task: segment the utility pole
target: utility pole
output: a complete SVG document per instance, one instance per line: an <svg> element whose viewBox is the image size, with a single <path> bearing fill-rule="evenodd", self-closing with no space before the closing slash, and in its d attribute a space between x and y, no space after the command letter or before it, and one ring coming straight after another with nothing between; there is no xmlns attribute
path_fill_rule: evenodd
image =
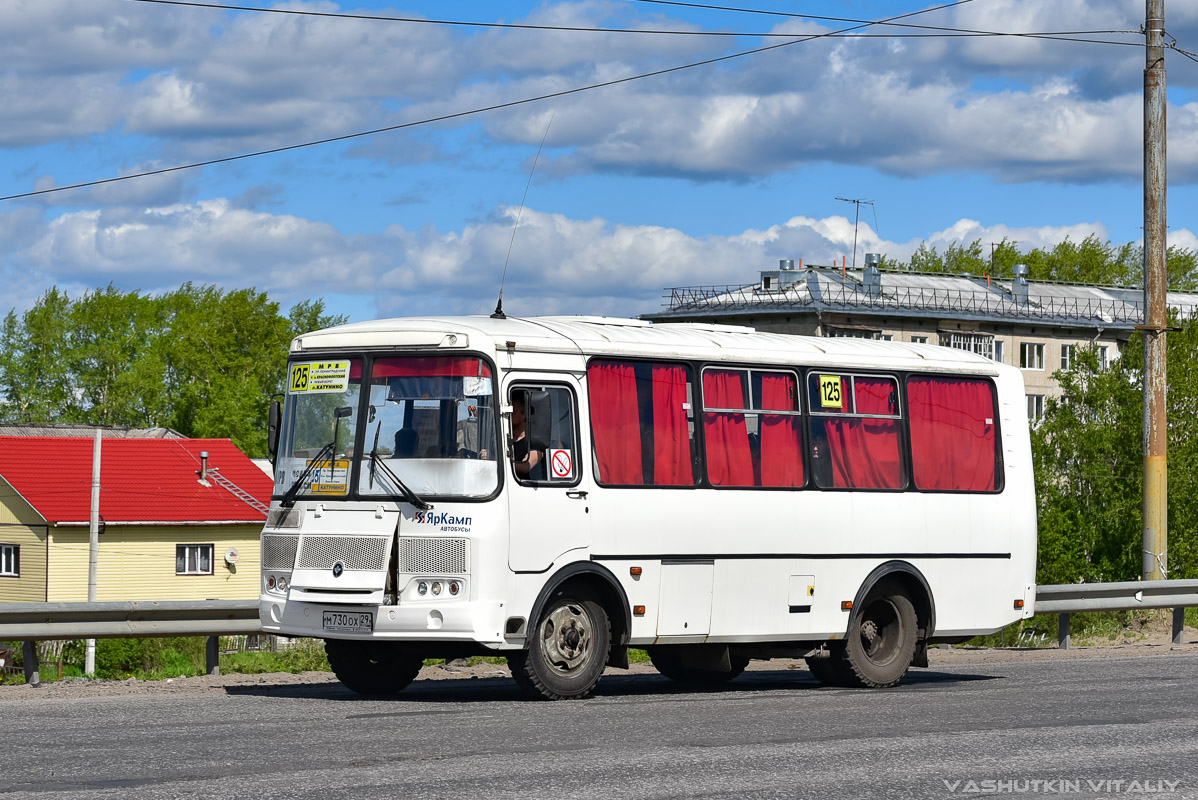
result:
<svg viewBox="0 0 1198 800"><path fill-rule="evenodd" d="M97 602L97 589L100 479L101 455L101 430L96 428L94 435L89 530L88 597L88 602ZM87 639L86 643L85 664L84 671L86 676L95 676L95 653L96 643L95 639Z"/></svg>
<svg viewBox="0 0 1198 800"><path fill-rule="evenodd" d="M1166 315L1166 75L1164 59L1164 0L1146 0L1146 65L1144 73L1144 291L1145 319L1141 328L1145 339L1145 367L1143 375L1144 411L1143 531L1142 571L1144 580L1160 580L1166 578L1167 558L1167 488Z"/></svg>
<svg viewBox="0 0 1198 800"><path fill-rule="evenodd" d="M857 233L859 220L860 208L862 204L873 206L873 201L856 198L847 198L838 196L834 199L855 204L856 208L856 215L854 227L853 264L855 270L855 263L857 247Z"/></svg>

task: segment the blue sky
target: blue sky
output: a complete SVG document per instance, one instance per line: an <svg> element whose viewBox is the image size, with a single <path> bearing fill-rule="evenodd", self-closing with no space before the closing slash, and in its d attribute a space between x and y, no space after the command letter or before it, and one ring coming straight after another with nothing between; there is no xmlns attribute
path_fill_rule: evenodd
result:
<svg viewBox="0 0 1198 800"><path fill-rule="evenodd" d="M1022 249L1095 234L1118 244L1141 239L1140 133L1143 50L1135 47L1014 38L884 38L855 35L795 44L757 55L560 98L370 137L87 189L0 202L0 247L4 260L3 310L26 308L53 284L77 293L107 285L156 293L190 281L263 289L285 306L315 296L356 321L380 316L490 312L528 175L542 137L548 133L511 253L504 303L509 312L633 315L657 308L664 287L748 282L782 257L824 264L852 255L853 207L836 196L865 198L858 250L905 258L920 244L1015 239ZM261 7L484 22L740 33L723 37L490 29L187 8L122 0L0 0L5 104L0 109L0 194L9 195L379 128L620 78L786 41L753 34L819 35L845 26L834 22L620 0L568 2L295 2ZM911 23L994 31L1137 30L1144 20L1142 0L975 0L910 18ZM1170 241L1194 248L1198 149L1198 64L1169 53ZM744 8L876 20L931 6L869 0L758 0ZM1198 52L1198 7L1171 2L1166 26L1182 48ZM914 32L877 25L859 34ZM1136 34L1094 36L1139 44Z"/></svg>

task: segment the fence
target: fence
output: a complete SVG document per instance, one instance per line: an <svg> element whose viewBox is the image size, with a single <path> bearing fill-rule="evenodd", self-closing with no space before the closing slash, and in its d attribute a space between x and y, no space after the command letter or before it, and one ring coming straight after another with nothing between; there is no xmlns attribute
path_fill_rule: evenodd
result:
<svg viewBox="0 0 1198 800"><path fill-rule="evenodd" d="M1142 302L1109 297L1045 295L1032 294L1023 302L999 287L971 289L911 286L888 286L871 294L865 286L820 282L816 288L803 280L787 288L774 291L762 289L756 284L740 285L676 287L668 289L665 314L689 314L766 309L875 310L933 312L949 312L960 315L1013 317L1043 320L1065 320L1097 322L1131 327L1143 321Z"/></svg>
<svg viewBox="0 0 1198 800"><path fill-rule="evenodd" d="M135 601L92 603L48 603L0 604L0 641L25 641L24 655L27 680L38 673L35 640L61 639L207 636L207 670L209 674L219 673L219 637L260 633L257 601L210 600L206 601ZM1180 643L1184 624L1184 608L1198 606L1198 579L1040 586L1036 589L1035 612L1059 614L1059 647L1069 648L1071 614L1090 611L1173 608L1173 642Z"/></svg>
<svg viewBox="0 0 1198 800"><path fill-rule="evenodd" d="M261 631L257 600L207 600L203 601L136 601L81 603L42 603L0 604L0 640L25 641L23 651L26 679L35 683L39 668L36 648L31 646L35 640L196 636L207 636L206 671L215 675L219 670L219 636L255 634Z"/></svg>

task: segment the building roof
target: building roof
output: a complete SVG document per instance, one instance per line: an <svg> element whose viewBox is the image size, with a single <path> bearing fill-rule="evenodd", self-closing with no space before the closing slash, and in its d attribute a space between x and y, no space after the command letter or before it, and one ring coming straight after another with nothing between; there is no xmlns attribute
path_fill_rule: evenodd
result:
<svg viewBox="0 0 1198 800"><path fill-rule="evenodd" d="M839 312L890 317L909 316L930 319L975 320L1071 327L1093 327L1130 330L1143 321L1143 289L1081 284L993 279L986 276L952 275L891 270L876 270L878 283L870 287L867 271L817 267L763 270L756 284L667 288L665 309L644 316L655 321L704 318L711 319L746 314L781 314ZM1168 292L1166 304L1186 317L1198 310L1198 293Z"/></svg>
<svg viewBox="0 0 1198 800"><path fill-rule="evenodd" d="M140 438L179 439L186 438L180 433L168 427L134 428L124 426L94 426L66 424L43 425L0 424L0 436L82 437L93 438L95 430L99 427L103 438Z"/></svg>
<svg viewBox="0 0 1198 800"><path fill-rule="evenodd" d="M101 486L99 510L106 523L262 523L273 487L272 480L228 439L154 439L116 438L103 440L101 451ZM0 475L48 522L58 524L87 524L90 514L93 450L93 438L0 436ZM201 484L198 474L203 450L209 454L209 485Z"/></svg>

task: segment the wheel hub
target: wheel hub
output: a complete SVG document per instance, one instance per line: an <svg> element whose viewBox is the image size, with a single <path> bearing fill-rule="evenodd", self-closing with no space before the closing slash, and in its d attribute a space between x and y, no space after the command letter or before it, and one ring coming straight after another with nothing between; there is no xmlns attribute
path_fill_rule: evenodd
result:
<svg viewBox="0 0 1198 800"><path fill-rule="evenodd" d="M589 616L579 605L567 604L553 610L542 625L542 642L546 660L558 672L569 673L577 669L585 662L590 650L592 638Z"/></svg>

